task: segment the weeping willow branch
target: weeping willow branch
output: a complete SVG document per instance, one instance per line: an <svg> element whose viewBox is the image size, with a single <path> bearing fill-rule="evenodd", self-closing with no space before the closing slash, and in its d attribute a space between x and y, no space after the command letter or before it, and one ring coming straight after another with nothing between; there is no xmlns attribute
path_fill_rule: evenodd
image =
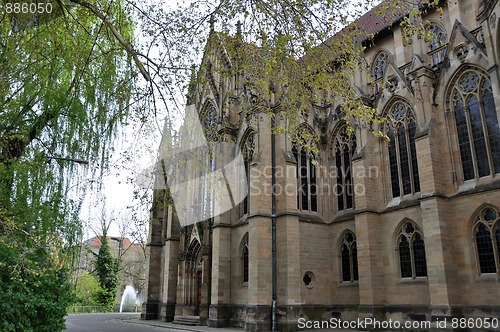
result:
<svg viewBox="0 0 500 332"><path fill-rule="evenodd" d="M148 82L151 81L151 77L144 67L142 63L138 58L138 54L127 41L123 38L119 32L108 18L91 4L84 0L73 0L71 1L82 6L89 10L103 21L113 34L117 40L132 57L135 63L142 75Z"/></svg>

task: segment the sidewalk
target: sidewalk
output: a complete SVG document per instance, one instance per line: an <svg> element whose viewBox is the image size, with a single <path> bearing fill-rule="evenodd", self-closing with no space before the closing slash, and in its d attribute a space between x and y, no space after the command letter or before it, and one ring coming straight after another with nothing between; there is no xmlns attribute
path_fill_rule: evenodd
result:
<svg viewBox="0 0 500 332"><path fill-rule="evenodd" d="M157 327L164 328L168 331L177 332L189 331L187 332L244 332L244 329L234 328L213 328L205 326L193 326L174 324L170 322L163 322L156 320L143 320L135 318L130 319L125 319L121 321L124 322L139 325L144 325Z"/></svg>
<svg viewBox="0 0 500 332"><path fill-rule="evenodd" d="M163 322L155 320L142 320L135 318L130 319L125 319L121 321L123 322L131 324L152 326L160 328L164 328L166 331L177 332L244 332L243 328L215 328L204 326L194 326L180 325L167 322ZM362 330L348 329L337 329L333 330L329 329L307 329L304 331L319 332L329 332L333 331L338 332L357 332Z"/></svg>

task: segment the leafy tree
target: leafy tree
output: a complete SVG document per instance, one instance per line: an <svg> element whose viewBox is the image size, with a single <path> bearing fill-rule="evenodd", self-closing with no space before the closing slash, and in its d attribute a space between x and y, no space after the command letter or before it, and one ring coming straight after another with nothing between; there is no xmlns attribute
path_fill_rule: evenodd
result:
<svg viewBox="0 0 500 332"><path fill-rule="evenodd" d="M84 306L90 306L97 305L97 299L99 288L99 284L95 276L87 272L83 272L78 278L76 289L76 304Z"/></svg>
<svg viewBox="0 0 500 332"><path fill-rule="evenodd" d="M68 270L57 257L53 257L50 248L39 245L34 237L18 227L13 221L7 218L5 210L0 208L0 288L2 292L2 299L0 303L0 330L7 332L11 331L42 332L61 331L64 327L64 314L67 308L73 301L73 295L68 278Z"/></svg>
<svg viewBox="0 0 500 332"><path fill-rule="evenodd" d="M100 176L99 170L105 169L108 162L110 147L119 125L131 118L130 98L137 74L130 53L122 46L132 40L133 26L129 12L122 1L109 2L104 12L113 17L113 27L119 30L120 42L114 34L110 26L85 7L72 5L64 8L57 17L24 21L4 10L0 13L0 245L3 299L1 304L0 331L61 331L64 327L64 316L73 292L67 283L65 271L70 268L74 257L72 250L81 240L81 222L78 215L86 187ZM55 8L59 2L52 2Z"/></svg>
<svg viewBox="0 0 500 332"><path fill-rule="evenodd" d="M98 280L99 286L97 300L100 305L107 306L113 306L116 300L116 293L119 282L118 274L119 270L119 266L118 262L111 254L108 242L106 229L104 229L101 238L101 246L97 255L94 268Z"/></svg>

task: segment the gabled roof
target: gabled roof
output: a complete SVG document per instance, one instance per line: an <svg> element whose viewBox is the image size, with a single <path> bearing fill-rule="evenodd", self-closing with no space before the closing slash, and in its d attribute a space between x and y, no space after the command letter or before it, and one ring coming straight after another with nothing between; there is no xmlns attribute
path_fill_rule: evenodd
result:
<svg viewBox="0 0 500 332"><path fill-rule="evenodd" d="M89 247L94 248L100 248L102 245L102 237L100 236L95 236L85 241L84 244ZM123 248L127 248L131 246L132 242L126 237L122 238L123 237L115 237L107 236L109 244L112 241L122 241L122 246Z"/></svg>
<svg viewBox="0 0 500 332"><path fill-rule="evenodd" d="M409 2L404 1L399 4L399 7L393 8L393 10L386 15L387 11L384 10L384 6L387 6L387 1L382 2L382 3L370 10L356 21L356 27L360 30L366 35L376 34L380 32L389 27L400 20L406 15L408 14L412 6Z"/></svg>
<svg viewBox="0 0 500 332"><path fill-rule="evenodd" d="M334 53L329 56L337 57L342 53L343 45L354 43L363 43L376 37L392 26L400 22L405 16L409 14L413 6L417 5L424 2L423 0L416 0L414 4L404 0L383 0L380 4L368 11L356 20L319 45L319 49L326 49L330 48ZM309 55L305 54L301 59L307 59Z"/></svg>

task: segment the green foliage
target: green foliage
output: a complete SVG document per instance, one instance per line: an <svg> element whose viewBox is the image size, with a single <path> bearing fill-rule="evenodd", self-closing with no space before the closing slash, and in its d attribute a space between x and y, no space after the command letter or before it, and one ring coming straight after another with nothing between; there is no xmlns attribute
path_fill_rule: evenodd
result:
<svg viewBox="0 0 500 332"><path fill-rule="evenodd" d="M99 289L97 293L97 302L103 306L112 306L116 300L116 293L119 282L118 276L119 266L118 260L112 257L106 234L106 230L101 237L101 246L95 262L95 273L97 277L99 285Z"/></svg>
<svg viewBox="0 0 500 332"><path fill-rule="evenodd" d="M75 304L85 306L91 306L98 305L98 300L99 285L97 280L95 276L87 272L83 272L78 278L76 288L76 300Z"/></svg>
<svg viewBox="0 0 500 332"><path fill-rule="evenodd" d="M128 54L100 18L83 6L68 5L65 9L57 7L58 15L49 18L29 21L3 11L0 15L0 217L1 290L4 294L0 306L0 331L61 331L64 327L65 308L72 301L65 271L70 270L75 257L74 249L81 242L82 224L78 217L88 184L96 182L108 165L110 149L119 126L127 121L132 110L129 106L136 75ZM114 28L119 31L126 42L131 42L134 29L129 12L122 1L112 1L98 8L113 17ZM60 6L64 2L52 2L53 6Z"/></svg>
<svg viewBox="0 0 500 332"><path fill-rule="evenodd" d="M32 234L28 234L17 228L13 222L5 218L0 208L0 288L2 292L2 299L0 303L0 330L6 332L12 331L37 332L47 332L60 331L64 329L64 317L66 313L66 309L73 301L73 296L67 275L67 270L56 257L50 254L50 248L38 246Z"/></svg>
<svg viewBox="0 0 500 332"><path fill-rule="evenodd" d="M355 20L378 1L366 0L357 2L322 0L287 1L281 0L234 1L194 1L182 5L166 14L152 7L142 11L149 13L144 25L150 45L158 44L165 45L169 52L164 56L164 50L159 50L160 59L153 59L158 63L162 57L169 60L170 68L188 68L200 53L205 54L194 83L209 84L216 90L218 104L230 103L236 98L247 114L267 112L271 117L280 112L285 120L277 122L279 131L289 133L291 138L304 141L308 139L298 127L305 119L299 114L325 111L332 106L342 104L346 121L353 126L359 126L378 121L373 107L365 104L363 92L355 88L355 72L364 65L362 40L366 39L362 30L356 28ZM173 69L168 77L174 82L188 80L189 71ZM252 96L251 106L247 103L243 94ZM241 74L234 84L230 82L234 74ZM229 83L230 89L216 88ZM166 32L156 34L157 30ZM350 29L344 28L351 23ZM192 102L198 102L190 96ZM336 34L343 29L343 34Z"/></svg>

